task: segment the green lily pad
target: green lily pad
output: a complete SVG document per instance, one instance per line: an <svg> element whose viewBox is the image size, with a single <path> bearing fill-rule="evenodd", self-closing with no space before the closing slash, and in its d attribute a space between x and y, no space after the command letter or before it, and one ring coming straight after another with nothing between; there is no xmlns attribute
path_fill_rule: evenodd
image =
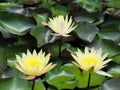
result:
<svg viewBox="0 0 120 90"><path fill-rule="evenodd" d="M19 78L23 79L27 76L26 75L15 68L8 68L2 73L1 78L5 79L6 78Z"/></svg>
<svg viewBox="0 0 120 90"><path fill-rule="evenodd" d="M114 62L118 64L120 64L120 54L118 55L113 57L112 60Z"/></svg>
<svg viewBox="0 0 120 90"><path fill-rule="evenodd" d="M103 31L102 29L102 31L98 33L98 35L100 39L104 39L111 40L115 42L120 42L120 32L108 31Z"/></svg>
<svg viewBox="0 0 120 90"><path fill-rule="evenodd" d="M96 35L99 30L96 26L90 23L86 22L81 22L79 23L78 24L78 25L76 29L74 30L80 39L84 40L88 42L92 42L94 39Z"/></svg>
<svg viewBox="0 0 120 90"><path fill-rule="evenodd" d="M45 44L53 42L55 40L55 36L51 35L50 36L51 31L45 27L43 26L41 22L46 21L47 21L47 14L39 14L41 15L34 13L34 18L35 18L37 22L37 26L31 29L31 30L30 34L36 38L37 42L37 47L40 47Z"/></svg>
<svg viewBox="0 0 120 90"><path fill-rule="evenodd" d="M2 3L0 3L0 9L7 9L11 7L21 7L23 6L17 3L4 2Z"/></svg>
<svg viewBox="0 0 120 90"><path fill-rule="evenodd" d="M77 81L73 79L75 78L73 74L71 73L65 72L67 71L57 70L53 70L55 71L51 71L47 73L45 79L47 82L49 84L58 88L59 89L74 89L76 87L77 83Z"/></svg>
<svg viewBox="0 0 120 90"><path fill-rule="evenodd" d="M101 87L101 90L120 90L120 78L115 78L105 81Z"/></svg>
<svg viewBox="0 0 120 90"><path fill-rule="evenodd" d="M29 30L30 28L34 26L28 18L22 15L13 13L5 12L0 12L0 29L1 27L3 31L6 32L7 32L18 35L22 35L26 34Z"/></svg>
<svg viewBox="0 0 120 90"><path fill-rule="evenodd" d="M120 65L116 65L118 66L115 66L109 69L108 72L110 74L114 76L115 77L120 77Z"/></svg>
<svg viewBox="0 0 120 90"><path fill-rule="evenodd" d="M8 78L6 79L0 79L0 88L4 90L31 90L31 87L29 82L22 79L14 78Z"/></svg>
<svg viewBox="0 0 120 90"><path fill-rule="evenodd" d="M97 40L92 43L91 44L89 47L95 47L96 50L100 48L102 48L102 49L104 53L108 53L109 54L108 57L113 57L120 54L120 46L116 43L110 40Z"/></svg>
<svg viewBox="0 0 120 90"><path fill-rule="evenodd" d="M52 8L51 10L54 16L59 15L68 15L69 13L69 9L61 5L57 5L53 7Z"/></svg>
<svg viewBox="0 0 120 90"><path fill-rule="evenodd" d="M88 11L91 12L96 12L101 11L102 7L101 9L102 5L101 7L101 2L98 0L74 0L79 3L80 3L80 5Z"/></svg>
<svg viewBox="0 0 120 90"><path fill-rule="evenodd" d="M34 90L46 90L45 86L44 85L42 80L40 79L36 79L35 82Z"/></svg>
<svg viewBox="0 0 120 90"><path fill-rule="evenodd" d="M89 73L82 71L82 72L78 69L80 68L77 68L74 64L70 63L68 63L64 65L61 67L61 69L74 74L76 79L78 82L77 87L82 88L86 88L87 86L88 81L88 77ZM97 74L96 73L92 73L91 76L91 81L90 85L93 86L99 85L102 84L102 83L105 79L105 77Z"/></svg>

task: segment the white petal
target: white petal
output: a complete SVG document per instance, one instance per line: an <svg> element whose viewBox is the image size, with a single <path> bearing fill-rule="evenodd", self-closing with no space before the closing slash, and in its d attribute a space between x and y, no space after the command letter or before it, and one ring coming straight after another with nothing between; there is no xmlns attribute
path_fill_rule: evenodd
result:
<svg viewBox="0 0 120 90"><path fill-rule="evenodd" d="M85 55L86 55L90 54L89 53L88 47L85 47L85 53L84 51Z"/></svg>
<svg viewBox="0 0 120 90"><path fill-rule="evenodd" d="M48 23L44 22L41 23L45 26L48 26Z"/></svg>
<svg viewBox="0 0 120 90"><path fill-rule="evenodd" d="M28 76L24 79L27 80L31 80L35 79L36 76Z"/></svg>
<svg viewBox="0 0 120 90"><path fill-rule="evenodd" d="M107 53L102 56L102 60L104 60L108 55L108 53Z"/></svg>
<svg viewBox="0 0 120 90"><path fill-rule="evenodd" d="M104 65L111 61L113 59L108 59L104 61L103 62L102 64Z"/></svg>
<svg viewBox="0 0 120 90"><path fill-rule="evenodd" d="M74 56L76 55L71 54L73 58L77 61L78 59L78 57Z"/></svg>
<svg viewBox="0 0 120 90"><path fill-rule="evenodd" d="M35 49L33 51L33 55L35 55L36 57L37 53Z"/></svg>
<svg viewBox="0 0 120 90"><path fill-rule="evenodd" d="M50 33L51 35L56 36L61 36L61 34L57 33Z"/></svg>
<svg viewBox="0 0 120 90"><path fill-rule="evenodd" d="M100 71L95 71L95 73L99 74L104 76L113 77L113 76L103 71L99 70Z"/></svg>
<svg viewBox="0 0 120 90"><path fill-rule="evenodd" d="M27 56L31 56L31 52L27 49ZM23 58L24 56L24 52L22 56Z"/></svg>

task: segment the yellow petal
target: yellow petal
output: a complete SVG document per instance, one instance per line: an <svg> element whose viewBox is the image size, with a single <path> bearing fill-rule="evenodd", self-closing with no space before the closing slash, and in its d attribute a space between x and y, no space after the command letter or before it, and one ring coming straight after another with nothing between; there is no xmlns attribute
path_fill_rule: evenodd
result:
<svg viewBox="0 0 120 90"><path fill-rule="evenodd" d="M85 47L85 53L86 55L90 53L89 52L88 47Z"/></svg>
<svg viewBox="0 0 120 90"><path fill-rule="evenodd" d="M50 27L52 31L53 29L54 33L52 33L52 35L57 36L69 37L71 35L68 35L69 33L73 31L76 27L74 24L76 23L72 23L72 18L71 16L69 20L68 18L68 14L64 19L64 16L62 15L57 16L52 18L54 19L50 18L49 19L48 23L42 22L42 24L49 27L49 29Z"/></svg>
<svg viewBox="0 0 120 90"><path fill-rule="evenodd" d="M21 67L21 66L16 63L15 62L15 67L22 72L29 75L29 72L28 72Z"/></svg>
<svg viewBox="0 0 120 90"><path fill-rule="evenodd" d="M35 78L35 77L45 73L52 69L55 65L53 64L52 66L52 63L48 64L48 63L50 59L50 54L47 54L45 57L45 51L44 53L41 49L40 51L37 55L37 52L34 50L32 54L29 50L27 50L27 54L23 53L22 52L22 57L16 56L17 58L18 63L15 63L15 67L20 71L30 76L26 78L27 80Z"/></svg>
<svg viewBox="0 0 120 90"><path fill-rule="evenodd" d="M47 26L49 25L45 22L43 22L41 23L45 26Z"/></svg>
<svg viewBox="0 0 120 90"><path fill-rule="evenodd" d="M73 61L71 62L74 64L80 68L81 68L79 64Z"/></svg>
<svg viewBox="0 0 120 90"><path fill-rule="evenodd" d="M32 80L36 78L36 76L28 76L24 79L27 80Z"/></svg>
<svg viewBox="0 0 120 90"><path fill-rule="evenodd" d="M36 73L37 76L39 76L47 72L56 66L56 64L51 65L53 64L51 63L46 66L41 70Z"/></svg>
<svg viewBox="0 0 120 90"><path fill-rule="evenodd" d="M94 49L94 46L89 52L88 47L85 47L84 53L81 52L80 49L76 49L78 50L75 52L76 55L71 54L73 58L74 58L76 62L73 62L74 64L80 68L85 71L91 72L94 71L92 72L97 71L105 67L107 63L111 61L111 59L105 60L104 60L107 56L109 54L104 54L103 56L102 51L100 48L98 51ZM90 68L93 67L95 68Z"/></svg>

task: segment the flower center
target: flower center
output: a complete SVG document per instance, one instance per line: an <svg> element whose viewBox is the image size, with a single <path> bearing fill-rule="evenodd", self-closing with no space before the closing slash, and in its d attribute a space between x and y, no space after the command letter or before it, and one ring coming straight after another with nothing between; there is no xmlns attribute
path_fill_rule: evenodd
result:
<svg viewBox="0 0 120 90"><path fill-rule="evenodd" d="M35 57L34 59L28 60L27 64L29 65L27 66L34 67L40 63L38 61Z"/></svg>
<svg viewBox="0 0 120 90"><path fill-rule="evenodd" d="M96 58L92 57L86 57L84 61L85 64L89 64L92 65L90 64L94 65L96 62Z"/></svg>

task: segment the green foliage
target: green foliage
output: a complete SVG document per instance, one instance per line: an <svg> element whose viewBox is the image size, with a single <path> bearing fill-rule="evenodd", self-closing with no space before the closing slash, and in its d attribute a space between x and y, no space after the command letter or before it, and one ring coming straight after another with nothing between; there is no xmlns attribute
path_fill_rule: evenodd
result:
<svg viewBox="0 0 120 90"><path fill-rule="evenodd" d="M112 90L119 90L120 86L119 84L120 82L120 78L113 78L115 79L111 79L105 82L104 83L101 87L101 90L109 90L107 89Z"/></svg>
<svg viewBox="0 0 120 90"><path fill-rule="evenodd" d="M64 15L64 16L68 14L69 14L69 12L68 8L63 6L58 5L56 6L53 8L52 8L51 12L52 10L53 16L56 15L54 16L59 15Z"/></svg>
<svg viewBox="0 0 120 90"><path fill-rule="evenodd" d="M80 72L80 70L74 65L70 63L68 63L66 64L60 68L66 71L70 72L74 74L76 79L78 82L78 83L77 87L82 88L83 88L87 87L88 79L88 77L89 73L85 72ZM91 86L93 86L100 85L105 79L105 77L94 73L92 73L91 82Z"/></svg>
<svg viewBox="0 0 120 90"><path fill-rule="evenodd" d="M18 35L23 35L27 33L29 28L33 27L33 25L25 16L18 14L11 13L7 12L0 12L0 28L6 32L7 32Z"/></svg>
<svg viewBox="0 0 120 90"><path fill-rule="evenodd" d="M80 3L81 6L90 12L102 11L101 10L101 2L98 0L75 0L75 1Z"/></svg>
<svg viewBox="0 0 120 90"><path fill-rule="evenodd" d="M21 7L23 6L17 3L5 2L1 3L0 4L0 9L4 9L2 10L10 8L11 7Z"/></svg>
<svg viewBox="0 0 120 90"><path fill-rule="evenodd" d="M34 89L37 90L46 90L44 85L41 79L38 79L34 82L36 83Z"/></svg>
<svg viewBox="0 0 120 90"><path fill-rule="evenodd" d="M50 72L48 73L45 78L48 83L49 84L58 88L59 89L66 89L64 88L69 89L74 89L76 87L77 83L77 81L73 79L75 79L75 76L71 73L67 72L63 70L56 70L52 72Z"/></svg>
<svg viewBox="0 0 120 90"><path fill-rule="evenodd" d="M95 42L91 43L90 47L94 47L93 46L97 49L102 48L104 52L104 53L108 53L109 55L107 56L112 57L120 54L120 46L114 42L110 40L96 40ZM114 49L113 47L114 45Z"/></svg>
<svg viewBox="0 0 120 90"><path fill-rule="evenodd" d="M113 67L107 72L114 76L116 77L120 77L120 66L119 65L114 67Z"/></svg>
<svg viewBox="0 0 120 90"><path fill-rule="evenodd" d="M81 21L78 25L78 26L75 30L75 31L79 38L80 38L86 41L91 42L93 41L96 35L96 34L99 30L96 26L87 22L83 22Z"/></svg>
<svg viewBox="0 0 120 90"><path fill-rule="evenodd" d="M0 82L0 88L2 88L4 90L30 90L31 87L29 82L22 79L16 78L7 78L5 79L1 79Z"/></svg>
<svg viewBox="0 0 120 90"><path fill-rule="evenodd" d="M15 70L16 54L21 55L22 52L26 52L27 48L31 50L36 49L38 53L42 49L47 52L51 54L51 61L58 65L52 70L44 75L37 78L35 85L35 90L54 90L61 89L66 90L66 89L70 90L87 89L88 73L81 70L76 66L72 64L73 58L71 57L71 53L75 53L77 47L82 50L87 46L90 50L93 46L97 50L102 47L103 52L109 54L107 59L111 58L112 62L108 63L108 66L105 68L103 70L113 75L113 78L109 78L93 73L92 74L90 86L91 86L92 90L119 90L120 86L120 79L115 77L120 77L120 32L120 0L2 0L0 3L0 61L0 87L3 90L31 90L32 86L32 81L27 81L23 79L27 76L16 69ZM48 27L43 25L42 22L48 22L49 18L60 15L71 17L77 26L75 30L70 33L71 37L63 37L62 40L58 37L51 35L53 31ZM59 46L58 46L61 41L61 54L62 57L58 57L59 51Z"/></svg>
<svg viewBox="0 0 120 90"><path fill-rule="evenodd" d="M30 34L31 32L31 35L35 37L37 41L37 47L41 47L43 45L47 43L53 42L55 39L55 37L50 35L50 33L51 31L43 26L41 22L43 21L47 21L47 14L40 15L36 13L33 14L33 15L36 20L37 24L37 27L36 25L33 29L32 27Z"/></svg>
<svg viewBox="0 0 120 90"><path fill-rule="evenodd" d="M108 3L107 2L108 6L116 8L120 8L120 0L106 0Z"/></svg>
<svg viewBox="0 0 120 90"><path fill-rule="evenodd" d="M120 64L120 54L116 56L115 56L111 59L114 59L112 61L117 63Z"/></svg>

